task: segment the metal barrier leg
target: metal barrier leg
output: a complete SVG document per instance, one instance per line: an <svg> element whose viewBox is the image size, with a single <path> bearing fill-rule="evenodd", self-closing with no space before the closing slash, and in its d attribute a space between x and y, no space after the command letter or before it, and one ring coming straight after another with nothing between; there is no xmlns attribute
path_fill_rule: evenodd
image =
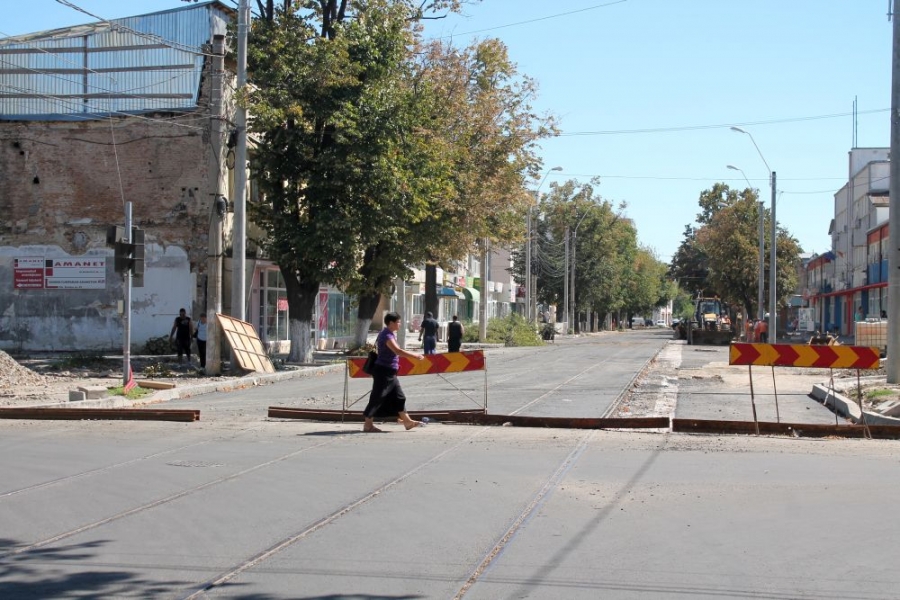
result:
<svg viewBox="0 0 900 600"><path fill-rule="evenodd" d="M753 417L754 422L756 430L756 434L759 435L760 433L755 402L755 398L752 375L752 365L748 365L748 369L750 382L751 397L751 401Z"/></svg>
<svg viewBox="0 0 900 600"><path fill-rule="evenodd" d="M857 397L861 415L861 420L864 430L865 437L868 439L872 439L872 435L867 422L862 400L863 395L862 392L859 369L856 370L857 378Z"/></svg>
<svg viewBox="0 0 900 600"><path fill-rule="evenodd" d="M772 369L773 387L774 395L775 399L776 415L776 422L780 423L780 413L778 399L776 382L774 365L770 368Z"/></svg>

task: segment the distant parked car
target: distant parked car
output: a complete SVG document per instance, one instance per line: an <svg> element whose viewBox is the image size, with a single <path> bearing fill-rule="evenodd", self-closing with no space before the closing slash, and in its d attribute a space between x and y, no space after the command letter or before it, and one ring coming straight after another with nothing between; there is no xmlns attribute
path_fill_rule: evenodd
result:
<svg viewBox="0 0 900 600"><path fill-rule="evenodd" d="M659 327L666 327L666 324L664 320L657 320L655 324Z"/></svg>

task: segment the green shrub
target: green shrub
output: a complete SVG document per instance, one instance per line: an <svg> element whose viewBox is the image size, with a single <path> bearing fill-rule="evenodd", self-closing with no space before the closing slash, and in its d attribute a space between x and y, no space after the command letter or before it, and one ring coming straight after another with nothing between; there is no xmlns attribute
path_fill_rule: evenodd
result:
<svg viewBox="0 0 900 600"><path fill-rule="evenodd" d="M544 344L535 326L518 314L514 313L504 318L496 318L489 320L487 327L487 343L501 343L507 346L538 346Z"/></svg>
<svg viewBox="0 0 900 600"><path fill-rule="evenodd" d="M462 343L477 343L479 340L479 325L470 321L465 321L467 322L463 322L464 332L462 338Z"/></svg>
<svg viewBox="0 0 900 600"><path fill-rule="evenodd" d="M174 350L171 342L169 336L158 336L160 337L149 338L142 348L142 353L146 355L160 355L171 354Z"/></svg>

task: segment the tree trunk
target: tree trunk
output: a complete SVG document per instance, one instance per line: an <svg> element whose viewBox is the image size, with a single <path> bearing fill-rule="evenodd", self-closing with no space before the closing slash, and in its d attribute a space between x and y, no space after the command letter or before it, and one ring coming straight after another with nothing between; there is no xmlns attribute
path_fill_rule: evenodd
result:
<svg viewBox="0 0 900 600"><path fill-rule="evenodd" d="M357 322L354 337L354 347L363 347L367 341L369 327L375 317L375 313L381 301L381 294L376 293L374 294L360 296L357 314Z"/></svg>
<svg viewBox="0 0 900 600"><path fill-rule="evenodd" d="M425 269L425 311L433 314L435 319L439 319L439 308L437 294L437 281L436 272L437 268L435 264L426 264Z"/></svg>
<svg viewBox="0 0 900 600"><path fill-rule="evenodd" d="M290 352L286 361L292 363L311 363L313 359L312 333L313 329L314 309L316 305L319 285L319 281L300 281L294 273L281 270L285 283L290 315L289 324Z"/></svg>

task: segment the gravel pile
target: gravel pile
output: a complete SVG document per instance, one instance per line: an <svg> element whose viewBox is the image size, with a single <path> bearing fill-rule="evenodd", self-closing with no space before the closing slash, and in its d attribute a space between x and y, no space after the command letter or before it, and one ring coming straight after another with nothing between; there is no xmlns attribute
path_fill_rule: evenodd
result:
<svg viewBox="0 0 900 600"><path fill-rule="evenodd" d="M0 349L0 389L10 389L22 386L30 386L41 385L47 383L46 379L41 375L21 365Z"/></svg>

